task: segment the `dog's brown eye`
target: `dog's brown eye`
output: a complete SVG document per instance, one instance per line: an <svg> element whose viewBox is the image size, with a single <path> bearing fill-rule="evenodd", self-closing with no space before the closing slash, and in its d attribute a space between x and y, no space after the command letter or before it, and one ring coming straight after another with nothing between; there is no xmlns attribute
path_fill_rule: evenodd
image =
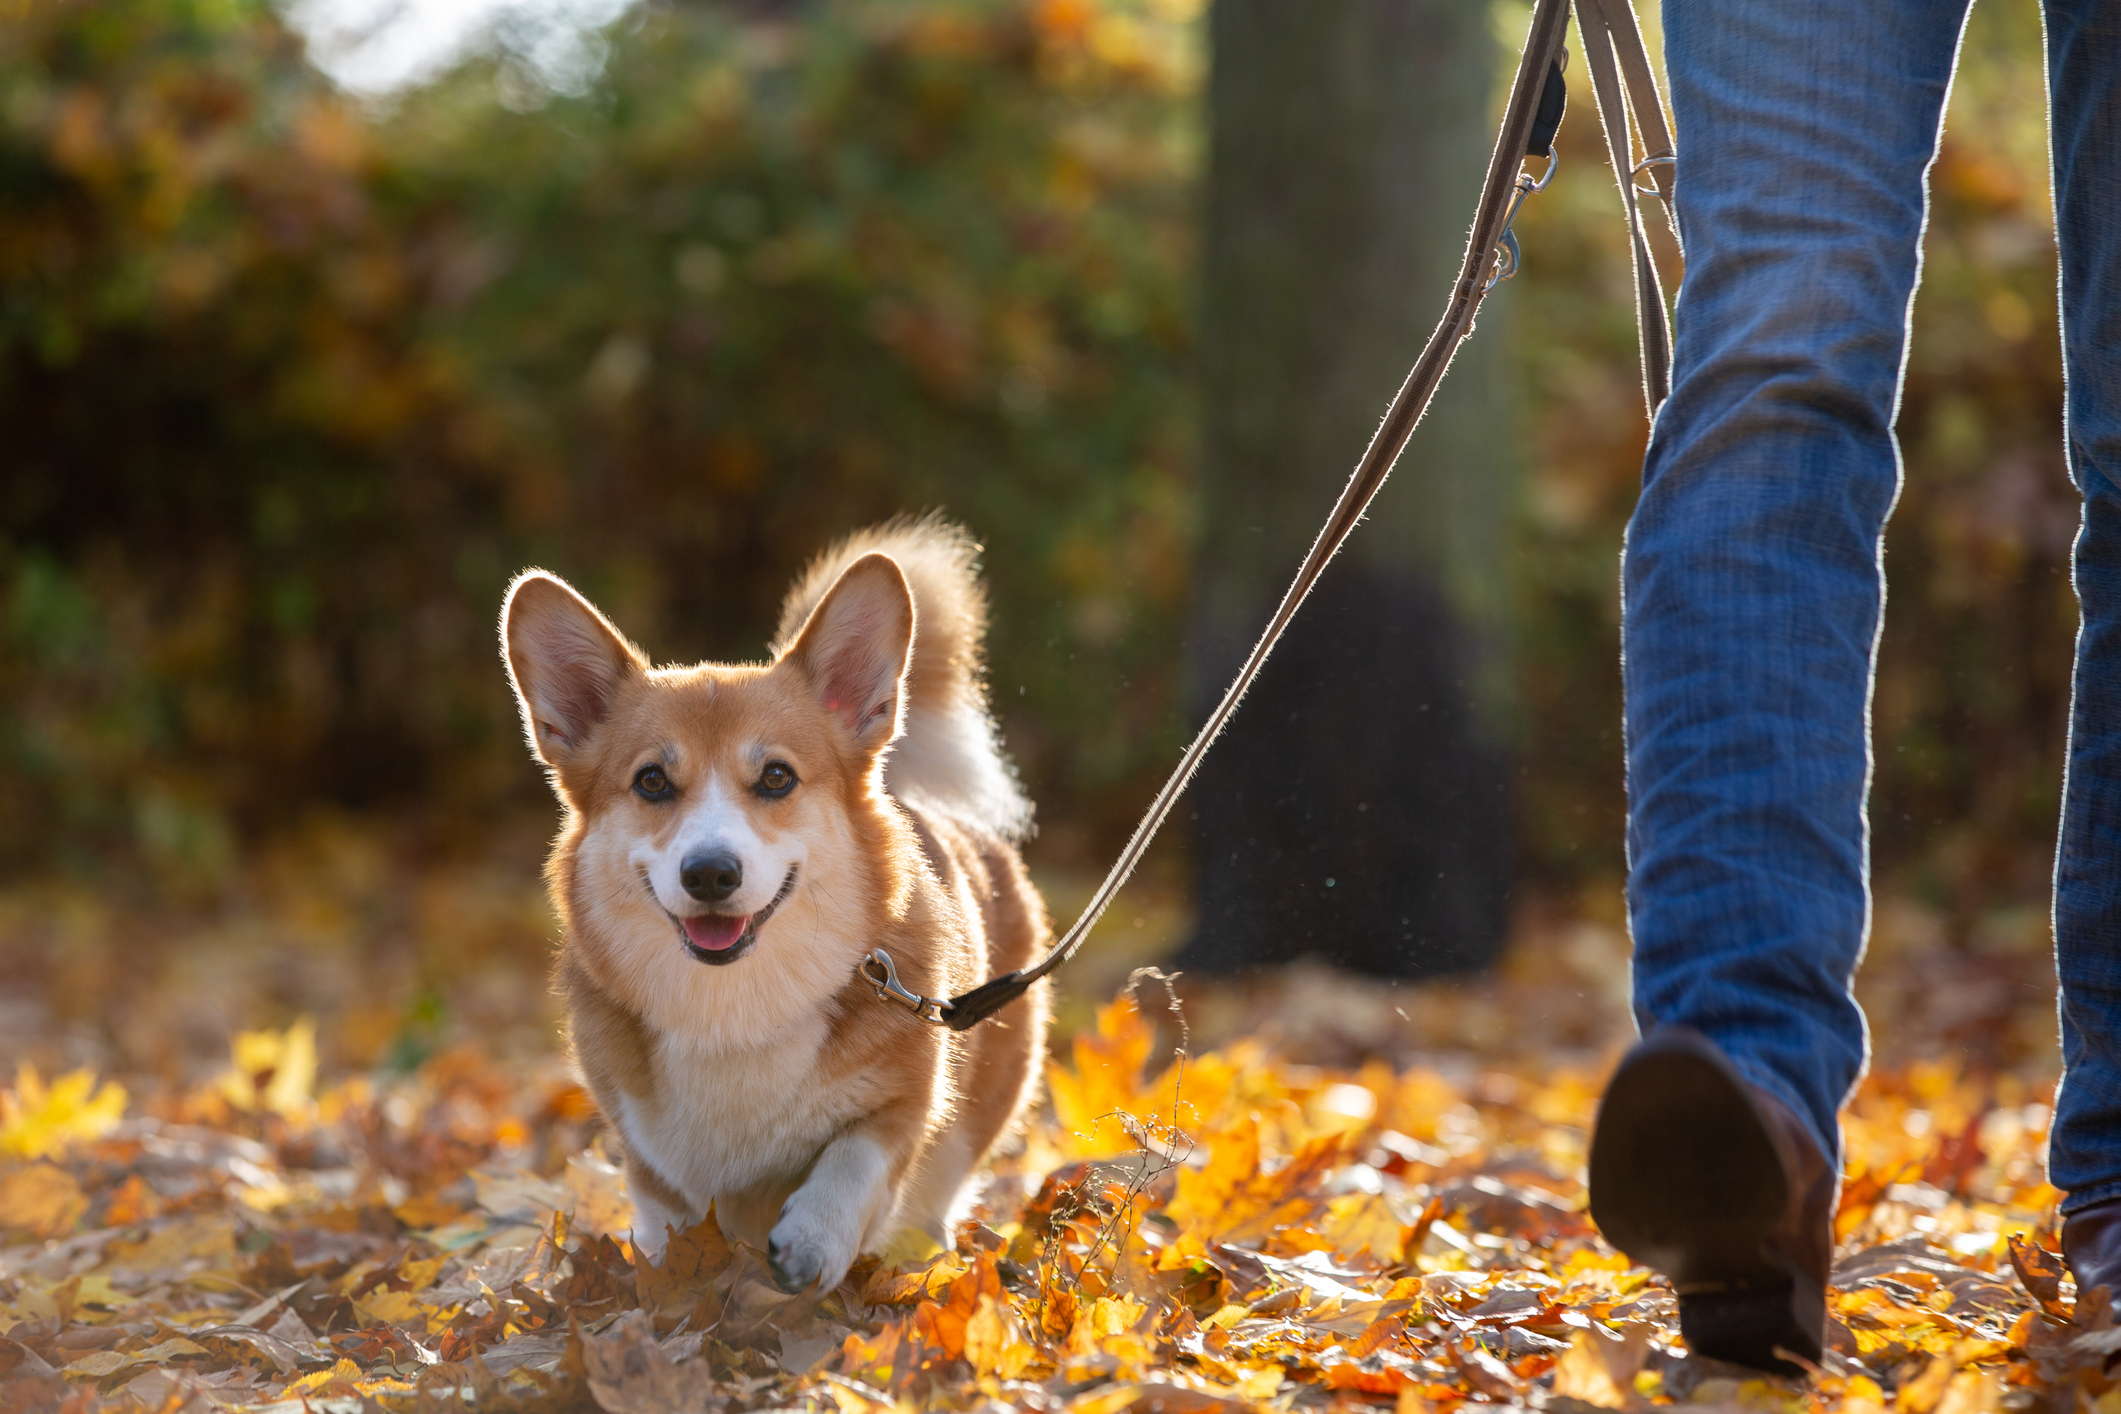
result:
<svg viewBox="0 0 2121 1414"><path fill-rule="evenodd" d="M634 790L645 799L653 801L668 800L674 791L661 765L651 763L638 771L634 779Z"/></svg>
<svg viewBox="0 0 2121 1414"><path fill-rule="evenodd" d="M796 783L796 777L792 769L785 762L775 761L769 763L762 772L758 784L760 793L770 796L784 796Z"/></svg>

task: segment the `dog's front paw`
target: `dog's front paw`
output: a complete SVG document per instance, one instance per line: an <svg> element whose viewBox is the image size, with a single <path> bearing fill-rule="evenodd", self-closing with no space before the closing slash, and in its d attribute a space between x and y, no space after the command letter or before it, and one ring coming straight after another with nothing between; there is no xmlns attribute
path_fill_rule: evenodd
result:
<svg viewBox="0 0 2121 1414"><path fill-rule="evenodd" d="M793 1293L815 1288L820 1294L836 1289L857 1254L860 1232L846 1230L844 1217L838 1222L791 1199L769 1236L768 1256L781 1289Z"/></svg>

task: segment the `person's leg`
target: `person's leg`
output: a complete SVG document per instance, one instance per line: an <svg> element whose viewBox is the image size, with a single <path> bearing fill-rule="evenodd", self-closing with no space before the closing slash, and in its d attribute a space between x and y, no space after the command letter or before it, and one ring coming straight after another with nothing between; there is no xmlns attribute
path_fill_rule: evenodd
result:
<svg viewBox="0 0 2121 1414"><path fill-rule="evenodd" d="M1893 433L1931 164L1968 0L1666 0L1664 33L1678 137L1677 215L1688 262L1677 305L1674 389L1653 430L1642 496L1628 530L1623 577L1631 917L1639 1024L1691 1026L1717 1044L1747 1081L1784 1102L1808 1123L1829 1160L1839 1156L1837 1110L1867 1059L1864 1021L1848 990L1868 926L1869 697L1883 593L1879 547L1901 472Z"/></svg>
<svg viewBox="0 0 2121 1414"><path fill-rule="evenodd" d="M2067 1191L2066 1214L2121 1198L2121 229L2121 0L2049 0L2046 8L2052 158L2061 262L2061 298L2067 390L2066 441L2070 474L2084 496L2083 520L2074 550L2074 580L2080 607L2063 815L2055 878L2055 930L2065 1068L2050 1145L2050 1180Z"/></svg>
<svg viewBox="0 0 2121 1414"><path fill-rule="evenodd" d="M1869 700L1882 601L1881 538L1901 474L1893 433L1932 157L1968 0L1665 0L1666 54L1678 131L1677 215L1688 262L1678 301L1673 394L1657 419L1623 561L1623 635L1636 1014L1646 1038L1620 1065L1602 1102L1590 1157L1590 1209L1609 1241L1672 1279L1688 1344L1705 1354L1784 1372L1820 1359L1839 1151L1838 1108L1866 1059L1865 1023L1848 989L1868 928Z"/></svg>

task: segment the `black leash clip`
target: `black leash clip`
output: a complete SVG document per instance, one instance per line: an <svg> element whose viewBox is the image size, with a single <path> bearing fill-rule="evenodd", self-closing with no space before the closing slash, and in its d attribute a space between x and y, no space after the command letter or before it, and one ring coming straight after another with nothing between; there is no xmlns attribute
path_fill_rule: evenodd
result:
<svg viewBox="0 0 2121 1414"><path fill-rule="evenodd" d="M1568 55L1564 47L1550 64L1543 85L1539 103L1525 149L1525 156L1551 157L1553 142L1565 113L1567 90L1564 76Z"/></svg>

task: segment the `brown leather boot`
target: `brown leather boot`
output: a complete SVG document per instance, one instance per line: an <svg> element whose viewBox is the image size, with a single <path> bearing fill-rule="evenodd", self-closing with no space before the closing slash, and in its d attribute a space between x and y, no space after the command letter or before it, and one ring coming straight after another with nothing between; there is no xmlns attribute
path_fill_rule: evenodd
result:
<svg viewBox="0 0 2121 1414"><path fill-rule="evenodd" d="M1714 1043L1692 1028L1667 1025L1637 1045L1622 1061L1601 1102L1589 1160L1590 1212L1607 1240L1637 1262L1666 1273L1679 1297L1682 1330L1693 1352L1767 1371L1794 1375L1804 1369L1779 1351L1816 1365L1821 1355L1838 1179L1805 1124L1780 1101L1746 1082Z"/></svg>
<svg viewBox="0 0 2121 1414"><path fill-rule="evenodd" d="M2110 1304L2121 1300L2121 1198L2112 1198L2086 1207L2066 1216L2061 1234L2062 1253L2077 1285L2080 1301L2098 1287L2105 1287Z"/></svg>

